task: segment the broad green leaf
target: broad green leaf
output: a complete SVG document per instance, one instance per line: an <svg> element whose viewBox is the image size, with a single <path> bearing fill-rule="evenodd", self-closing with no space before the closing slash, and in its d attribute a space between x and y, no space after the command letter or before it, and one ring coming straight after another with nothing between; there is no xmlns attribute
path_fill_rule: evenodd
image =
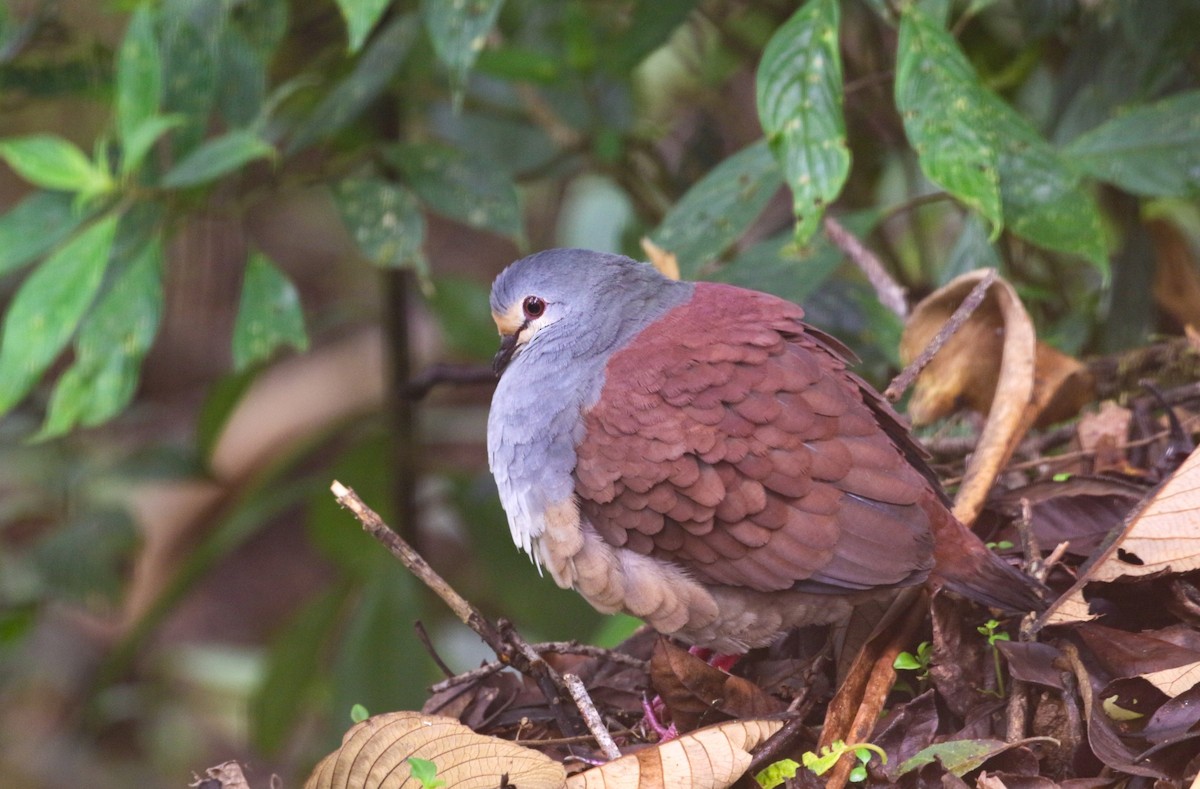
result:
<svg viewBox="0 0 1200 789"><path fill-rule="evenodd" d="M289 20L289 7L288 0L255 0L255 2L236 4L231 11L231 22L245 37L248 42L263 56L269 58L275 51L283 40L287 32Z"/></svg>
<svg viewBox="0 0 1200 789"><path fill-rule="evenodd" d="M521 208L516 186L505 171L480 158L457 149L435 144L413 144L391 147L386 154L403 172L406 182L431 209L469 225L518 239L523 236Z"/></svg>
<svg viewBox="0 0 1200 789"><path fill-rule="evenodd" d="M238 28L229 26L221 37L221 76L218 97L218 105L222 115L229 125L236 128L250 127L259 117L263 107L267 91L267 61L263 53L252 45Z"/></svg>
<svg viewBox="0 0 1200 789"><path fill-rule="evenodd" d="M183 125L185 119L181 115L149 116L139 125L130 130L124 140L121 164L121 174L128 174L138 169L152 146L165 132Z"/></svg>
<svg viewBox="0 0 1200 789"><path fill-rule="evenodd" d="M1014 747L1017 745L1000 741L984 739L976 740L957 740L934 744L925 748L899 765L896 775L902 775L937 760L953 775L960 777L977 768L994 755Z"/></svg>
<svg viewBox="0 0 1200 789"><path fill-rule="evenodd" d="M220 71L213 43L189 20L176 20L172 25L164 24L163 49L163 65L164 75L162 107L164 113L181 116L184 120L181 127L172 137L172 147L177 156L186 155L202 142L210 127L210 114L217 96Z"/></svg>
<svg viewBox="0 0 1200 789"><path fill-rule="evenodd" d="M453 351L467 357L485 361L494 356L497 346L496 330L490 316L488 287L477 281L460 277L444 277L435 280L433 291L428 298L428 303L448 344Z"/></svg>
<svg viewBox="0 0 1200 789"><path fill-rule="evenodd" d="M351 52L356 52L362 45L370 32L378 22L380 17L390 3L390 0L337 0L337 4L346 22L348 30L349 48Z"/></svg>
<svg viewBox="0 0 1200 789"><path fill-rule="evenodd" d="M425 222L416 197L405 187L376 178L352 178L343 180L335 185L333 192L334 201L346 227L359 249L370 262L382 267L423 266L423 258L421 250L425 233Z"/></svg>
<svg viewBox="0 0 1200 789"><path fill-rule="evenodd" d="M233 344L234 370L241 371L253 364L267 359L281 346L290 346L299 351L307 350L308 340L304 325L302 307L295 286L261 253L253 252L247 261L239 307L234 329Z"/></svg>
<svg viewBox="0 0 1200 789"><path fill-rule="evenodd" d="M232 131L211 140L198 147L166 173L162 180L162 185L169 188L183 188L212 182L254 160L275 157L275 148L252 131L242 129Z"/></svg>
<svg viewBox="0 0 1200 789"><path fill-rule="evenodd" d="M1077 255L1089 261L1107 275L1109 266L1101 215L1094 199L1057 151L1039 136L1023 117L997 99L996 112L988 112L988 122L994 134L999 154L999 168L1003 211L1010 231L1046 249Z"/></svg>
<svg viewBox="0 0 1200 789"><path fill-rule="evenodd" d="M155 15L149 3L142 3L133 13L117 56L116 75L116 106L117 128L120 139L127 146L135 131L158 113L162 95L163 73L160 48L155 29L156 25Z"/></svg>
<svg viewBox="0 0 1200 789"><path fill-rule="evenodd" d="M428 34L438 57L449 69L452 86L457 102L468 73L485 44L486 37L492 28L503 4L503 0L421 0L421 11Z"/></svg>
<svg viewBox="0 0 1200 789"><path fill-rule="evenodd" d="M797 245L794 232L787 231L755 244L716 271L708 278L714 281L765 291L797 303L802 303L833 274L843 261L845 255L833 246L824 236L819 236L807 247L802 248Z"/></svg>
<svg viewBox="0 0 1200 789"><path fill-rule="evenodd" d="M671 210L651 238L660 247L677 255L683 278L694 278L703 268L717 259L736 241L756 218L782 183L779 167L764 140L745 148L722 162L691 188Z"/></svg>
<svg viewBox="0 0 1200 789"><path fill-rule="evenodd" d="M838 0L810 0L773 35L764 52L757 72L757 101L759 116L772 151L782 165L787 182L793 193L796 222L795 232L798 243L806 244L818 228L825 206L838 195L849 173L850 153L846 143L842 109L843 83L838 34L840 17Z"/></svg>
<svg viewBox="0 0 1200 789"><path fill-rule="evenodd" d="M406 14L392 21L376 36L362 54L352 72L332 89L291 137L286 148L288 153L293 153L340 130L356 118L377 98L406 60L419 28L415 14Z"/></svg>
<svg viewBox="0 0 1200 789"><path fill-rule="evenodd" d="M474 67L476 72L498 78L516 82L521 81L544 84L552 83L559 79L563 65L559 58L529 49L506 45L481 51Z"/></svg>
<svg viewBox="0 0 1200 789"><path fill-rule="evenodd" d="M85 197L96 196L113 188L112 178L107 171L97 166L74 144L60 137L49 135L33 135L0 141L0 155L19 176L42 188L75 192Z"/></svg>
<svg viewBox="0 0 1200 789"><path fill-rule="evenodd" d="M920 166L928 178L983 215L991 228L993 239L1003 227L997 152L991 142L985 120L983 106L988 94L956 42L945 30L933 24L914 8L909 7L903 15L900 26L895 97L909 139L919 158Z"/></svg>
<svg viewBox="0 0 1200 789"><path fill-rule="evenodd" d="M601 59L601 65L616 74L625 74L636 66L655 50L666 42L674 31L684 22L697 4L697 0L639 0L633 10L628 25L614 41L615 49Z"/></svg>
<svg viewBox="0 0 1200 789"><path fill-rule="evenodd" d="M95 426L113 417L128 405L134 396L142 362L156 335L162 313L163 297L162 284L163 252L161 239L157 237L148 242L99 299L80 327L75 343L75 360L55 386L44 425L37 437L44 439L64 434L76 425Z"/></svg>
<svg viewBox="0 0 1200 789"><path fill-rule="evenodd" d="M249 701L250 733L257 747L267 753L275 753L286 741L307 701L311 701L322 670L320 656L324 647L332 639L338 615L344 605L345 591L328 588L320 592L291 618L274 638L268 654L262 683Z"/></svg>
<svg viewBox="0 0 1200 789"><path fill-rule="evenodd" d="M1194 197L1200 194L1200 91L1192 91L1152 104L1133 108L1075 139L1063 151L1073 164L1095 178L1112 183L1127 191L1144 196Z"/></svg>
<svg viewBox="0 0 1200 789"><path fill-rule="evenodd" d="M978 268L1000 268L1001 262L999 254L994 245L989 242L987 230L979 216L975 214L967 214L964 219L960 234L949 254L946 262L937 272L937 282L939 286L944 285L956 277Z"/></svg>
<svg viewBox="0 0 1200 789"><path fill-rule="evenodd" d="M6 413L24 397L65 346L92 302L102 281L117 228L118 215L110 214L87 227L51 255L23 281L8 308L0 341L0 414Z"/></svg>
<svg viewBox="0 0 1200 789"><path fill-rule="evenodd" d="M63 192L35 192L0 217L0 275L29 263L68 236L87 218L87 214L76 206L70 194Z"/></svg>
<svg viewBox="0 0 1200 789"><path fill-rule="evenodd" d="M243 371L229 374L224 376L211 385L206 395L195 423L195 441L197 454L206 465L212 461L212 454L225 427L242 397L256 380L261 370L252 368Z"/></svg>

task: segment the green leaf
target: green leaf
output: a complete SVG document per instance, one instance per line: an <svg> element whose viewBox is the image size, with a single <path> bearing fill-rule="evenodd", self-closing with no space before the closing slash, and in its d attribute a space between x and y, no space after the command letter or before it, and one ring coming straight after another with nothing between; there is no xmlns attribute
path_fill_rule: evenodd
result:
<svg viewBox="0 0 1200 789"><path fill-rule="evenodd" d="M221 76L218 97L218 105L222 115L231 127L240 128L250 127L260 116L267 91L267 57L250 42L240 29L230 26L225 30L221 40Z"/></svg>
<svg viewBox="0 0 1200 789"><path fill-rule="evenodd" d="M817 229L825 206L837 197L850 171L850 153L847 146L842 108L843 82L838 33L840 17L838 0L810 0L773 35L764 52L757 72L757 103L760 119L772 151L782 164L787 182L793 193L797 243L806 244Z"/></svg>
<svg viewBox="0 0 1200 789"><path fill-rule="evenodd" d="M429 305L450 348L458 354L482 361L488 360L495 354L498 341L495 326L490 317L489 289L475 280L459 277L445 277L434 280L434 289L428 298Z"/></svg>
<svg viewBox="0 0 1200 789"><path fill-rule="evenodd" d="M166 173L162 180L162 185L169 188L180 188L194 186L211 182L257 159L275 157L275 148L250 130L238 129L208 141L193 151Z"/></svg>
<svg viewBox="0 0 1200 789"><path fill-rule="evenodd" d="M958 740L930 745L903 762L897 769L897 775L902 775L937 760L941 762L947 771L959 777L977 768L993 756L1010 748L1015 745L994 740L981 739L977 740Z"/></svg>
<svg viewBox="0 0 1200 789"><path fill-rule="evenodd" d="M1064 153L1071 162L1091 176L1138 195L1192 197L1200 195L1200 91L1190 91L1156 103L1133 108L1075 139L1065 148Z"/></svg>
<svg viewBox="0 0 1200 789"><path fill-rule="evenodd" d="M985 122L983 106L987 92L954 39L943 29L935 25L910 5L903 15L900 26L895 97L908 136L926 176L982 215L991 226L993 239L999 234L1003 221L997 152L991 142Z"/></svg>
<svg viewBox="0 0 1200 789"><path fill-rule="evenodd" d="M357 703L351 706L350 717L354 723L359 723L369 718L370 716L369 710L362 704Z"/></svg>
<svg viewBox="0 0 1200 789"><path fill-rule="evenodd" d="M165 113L183 117L182 126L172 139L172 147L176 154L181 156L191 151L202 142L209 128L210 114L217 96L220 71L213 44L189 20L178 20L166 27L163 39L163 61L164 77L162 107Z"/></svg>
<svg viewBox="0 0 1200 789"><path fill-rule="evenodd" d="M387 150L389 160L395 163L404 174L406 182L431 209L474 227L485 229L516 239L523 238L521 207L517 189L510 176L501 169L482 159L457 149L435 144L412 144L392 147Z"/></svg>
<svg viewBox="0 0 1200 789"><path fill-rule="evenodd" d="M261 252L253 252L247 261L239 307L234 329L233 344L234 370L241 371L255 363L266 359L281 346L289 346L301 352L308 348L308 339L304 326L302 307L295 286Z"/></svg>
<svg viewBox="0 0 1200 789"><path fill-rule="evenodd" d="M124 141L124 147L122 152L121 169L122 175L136 171L155 142L166 132L182 125L186 120L180 115L168 115L148 117L139 125L130 130Z"/></svg>
<svg viewBox="0 0 1200 789"><path fill-rule="evenodd" d="M86 212L79 210L71 196L63 192L36 192L22 200L0 218L0 274L6 273L29 263L72 233L88 216Z"/></svg>
<svg viewBox="0 0 1200 789"><path fill-rule="evenodd" d="M428 34L438 58L449 68L452 88L458 102L468 73L485 44L486 37L492 28L503 4L503 0L421 0L421 11Z"/></svg>
<svg viewBox="0 0 1200 789"><path fill-rule="evenodd" d="M893 664L893 668L900 670L917 670L923 668L922 663L912 653L906 652L901 652L896 657Z"/></svg>
<svg viewBox="0 0 1200 789"><path fill-rule="evenodd" d="M107 266L119 218L117 214L110 214L86 228L57 250L26 278L17 291L5 315L3 334L0 344L0 414L6 413L27 394L37 380L65 346L97 293Z"/></svg>
<svg viewBox="0 0 1200 789"><path fill-rule="evenodd" d="M160 47L156 34L156 21L154 12L149 3L142 3L135 11L130 19L125 36L117 55L116 76L116 115L119 138L127 147L135 131L158 113L163 91L163 72Z"/></svg>
<svg viewBox="0 0 1200 789"><path fill-rule="evenodd" d="M95 196L110 190L113 186L112 178L107 171L94 165L80 149L68 140L53 135L33 135L0 141L0 155L18 175L37 186L50 189L76 192L85 197Z"/></svg>
<svg viewBox="0 0 1200 789"><path fill-rule="evenodd" d="M162 281L163 255L161 238L155 238L143 247L97 302L80 327L75 343L75 361L58 381L51 398L45 423L36 438L42 440L64 434L77 425L94 426L108 420L125 408L132 399L138 382L141 364L155 337L161 317L163 300Z"/></svg>
<svg viewBox="0 0 1200 789"><path fill-rule="evenodd" d="M335 185L333 192L334 201L346 227L359 249L370 262L382 267L423 266L422 246L425 232L425 222L416 198L410 191L399 185L375 178L353 178L343 180Z"/></svg>
<svg viewBox="0 0 1200 789"><path fill-rule="evenodd" d="M720 257L744 232L760 213L782 182L779 168L765 141L760 141L726 159L692 187L669 212L652 236L652 240L660 247L677 255L683 278L693 278L706 266Z"/></svg>
<svg viewBox="0 0 1200 789"><path fill-rule="evenodd" d="M634 8L627 27L616 37L614 50L601 59L600 64L611 72L618 75L627 73L670 38L671 34L683 23L697 4L697 0L640 0Z"/></svg>
<svg viewBox="0 0 1200 789"><path fill-rule="evenodd" d="M337 0L337 4L346 22L348 30L349 48L351 52L356 52L362 46L371 30L375 27L379 19L390 3L390 0Z"/></svg>
<svg viewBox="0 0 1200 789"><path fill-rule="evenodd" d="M274 637L267 658L262 682L249 701L250 732L256 746L266 753L275 753L287 740L307 701L314 696L314 688L321 675L321 653L332 635L345 598L345 592L329 588L320 592L294 615Z"/></svg>
<svg viewBox="0 0 1200 789"><path fill-rule="evenodd" d="M801 764L791 759L783 759L771 764L755 775L755 779L762 789L773 789L784 784L787 779L794 778Z"/></svg>
<svg viewBox="0 0 1200 789"><path fill-rule="evenodd" d="M406 60L419 28L415 14L405 14L388 23L365 50L351 73L331 90L293 134L286 147L287 153L293 153L344 128L374 102Z"/></svg>
<svg viewBox="0 0 1200 789"><path fill-rule="evenodd" d="M437 767L435 762L417 757L409 757L405 760L409 763L411 775L421 783L423 789L437 789L447 784L444 780L436 778Z"/></svg>

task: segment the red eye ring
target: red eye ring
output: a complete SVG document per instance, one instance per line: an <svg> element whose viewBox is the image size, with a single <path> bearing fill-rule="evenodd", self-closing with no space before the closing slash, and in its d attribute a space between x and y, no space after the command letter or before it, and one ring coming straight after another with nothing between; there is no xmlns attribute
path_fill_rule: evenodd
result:
<svg viewBox="0 0 1200 789"><path fill-rule="evenodd" d="M546 304L544 300L536 296L528 296L523 303L523 311L526 318L532 320L539 318L544 314L546 308Z"/></svg>

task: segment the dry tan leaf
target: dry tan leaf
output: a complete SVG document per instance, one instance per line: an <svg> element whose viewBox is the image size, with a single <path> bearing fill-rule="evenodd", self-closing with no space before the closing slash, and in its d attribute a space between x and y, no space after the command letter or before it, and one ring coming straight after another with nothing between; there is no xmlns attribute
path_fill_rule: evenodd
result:
<svg viewBox="0 0 1200 789"><path fill-rule="evenodd" d="M1090 567L1077 581L1041 618L1039 625L1058 624L1094 619L1083 596L1083 589L1088 583L1110 581L1123 577L1139 577L1163 572L1182 573L1200 568L1200 530L1196 529L1197 514L1200 509L1200 451L1194 451L1181 467L1150 497L1145 506L1128 521L1122 535L1104 550Z"/></svg>
<svg viewBox="0 0 1200 789"><path fill-rule="evenodd" d="M1082 450L1092 455L1093 459L1091 467L1086 470L1090 473L1098 473L1111 469L1125 470L1128 466L1124 450L1127 440L1132 419L1132 412L1110 400L1103 402L1098 410L1084 414L1075 430Z"/></svg>
<svg viewBox="0 0 1200 789"><path fill-rule="evenodd" d="M663 275L674 280L679 280L681 275L676 254L660 247L647 237L643 237L640 242L649 262Z"/></svg>
<svg viewBox="0 0 1200 789"><path fill-rule="evenodd" d="M999 472L1035 419L1035 336L1033 326L1015 291L1007 282L997 279L969 320L946 343L918 378L908 412L918 424L933 414L948 413L961 399L989 415L957 496L953 513L964 523L974 522ZM958 277L917 304L903 332L900 349L902 359L910 360L916 357L980 280L989 274L987 270L977 270ZM1049 402L1055 393L1049 391L1038 400Z"/></svg>
<svg viewBox="0 0 1200 789"><path fill-rule="evenodd" d="M566 783L566 789L665 789L669 787L686 787L690 789L726 789L745 773L751 761L751 751L782 727L782 720L743 720L728 722L704 728L574 775Z"/></svg>
<svg viewBox="0 0 1200 789"><path fill-rule="evenodd" d="M249 785L245 778L240 764L235 761L228 761L205 770L205 779L198 778L188 786L197 787L208 781L217 781L222 789L249 789Z"/></svg>
<svg viewBox="0 0 1200 789"><path fill-rule="evenodd" d="M507 775L509 783L524 789L562 789L566 772L561 765L538 752L509 741L477 734L455 719L404 711L374 716L356 725L345 733L341 747L324 758L316 767L305 785L305 789L396 789L400 787L420 788L420 782L411 776L408 758L415 757L433 762L437 769L437 778L445 781L447 786L483 789L494 789L501 784L501 776Z"/></svg>

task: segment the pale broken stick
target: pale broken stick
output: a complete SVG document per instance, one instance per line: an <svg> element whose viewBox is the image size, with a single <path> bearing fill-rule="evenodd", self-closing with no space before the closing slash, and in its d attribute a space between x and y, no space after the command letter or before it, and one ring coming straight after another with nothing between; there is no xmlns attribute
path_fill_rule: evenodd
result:
<svg viewBox="0 0 1200 789"><path fill-rule="evenodd" d="M444 601L461 621L479 635L496 654L500 661L533 678L545 696L564 736L580 736L586 731L579 719L567 713L563 700L568 691L562 677L511 627L501 628L490 622L471 604L454 590L413 548L385 523L379 515L364 503L356 493L335 480L330 488L339 503L351 511L361 523L365 531L381 543L411 572Z"/></svg>

